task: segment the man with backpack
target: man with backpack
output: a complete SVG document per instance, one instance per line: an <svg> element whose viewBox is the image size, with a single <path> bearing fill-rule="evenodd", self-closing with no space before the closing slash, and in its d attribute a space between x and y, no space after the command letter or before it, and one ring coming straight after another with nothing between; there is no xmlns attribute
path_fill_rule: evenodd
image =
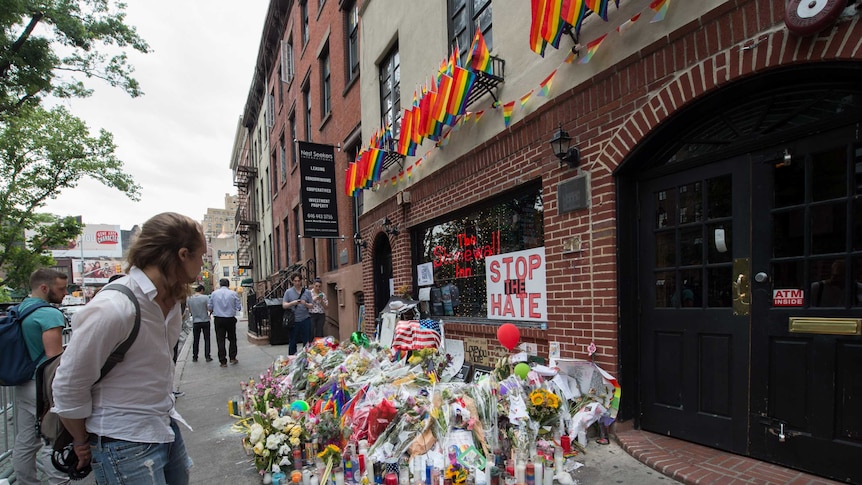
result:
<svg viewBox="0 0 862 485"><path fill-rule="evenodd" d="M59 309L47 304L60 304L67 292L67 275L52 269L39 269L32 273L30 279L30 296L18 305L18 311L23 313L35 305L40 306L22 320L21 324L25 343L29 352L29 358L38 364L49 358L62 353L62 332L65 325L65 317ZM32 378L15 388L18 434L15 439L12 463L18 485L37 485L42 483L37 476L37 459L41 450L45 459L43 466L51 485L69 483L69 475L63 475L52 466L48 455L49 449L43 445L35 426L37 418L36 405L36 385Z"/></svg>

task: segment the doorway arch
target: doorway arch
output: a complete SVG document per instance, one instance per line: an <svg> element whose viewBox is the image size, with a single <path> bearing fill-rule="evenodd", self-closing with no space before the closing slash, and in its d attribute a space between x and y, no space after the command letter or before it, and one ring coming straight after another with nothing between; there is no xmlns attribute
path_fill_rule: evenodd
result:
<svg viewBox="0 0 862 485"><path fill-rule="evenodd" d="M375 237L373 245L373 278L374 300L374 315L377 319L388 302L390 297L390 282L393 276L392 248L389 240L384 233L381 232Z"/></svg>
<svg viewBox="0 0 862 485"><path fill-rule="evenodd" d="M862 385L849 375L861 372L862 355L862 336L788 333L790 317L852 317L862 310L849 296L845 305L824 310L810 301L784 309L774 299L774 291L782 288L805 292L827 258L853 264L862 261L862 239L852 232L862 230L862 191L856 167L862 165L862 63L838 62L781 68L734 82L689 104L644 137L616 170L617 190L622 377L638 398L626 411L645 429L840 479L862 480L854 458L862 452L862 412L847 401L862 399ZM841 241L825 252L813 248L821 233ZM840 190L818 195L834 180L824 177L827 165ZM841 214L832 225L822 212ZM813 417L811 403L820 402L827 400ZM787 250L788 240L799 243ZM845 277L850 284L859 275Z"/></svg>

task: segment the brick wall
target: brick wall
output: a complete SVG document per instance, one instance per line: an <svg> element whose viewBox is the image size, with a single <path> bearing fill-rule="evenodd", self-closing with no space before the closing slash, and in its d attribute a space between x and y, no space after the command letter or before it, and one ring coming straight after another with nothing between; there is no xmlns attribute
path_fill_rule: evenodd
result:
<svg viewBox="0 0 862 485"><path fill-rule="evenodd" d="M862 60L862 28L858 17L840 20L834 27L808 39L791 36L783 25L784 0L731 1L638 52L583 84L564 93L448 166L428 175L410 187L413 205L403 211L391 200L362 216L363 237L370 242L380 230L378 221L387 216L401 227L409 227L502 193L531 180L542 179L549 319L548 331L522 329L522 340L537 343L540 355L547 355L549 341L561 342L562 357L586 358L586 347L593 341L599 348L595 359L612 373L618 370L618 321L616 211L614 171L635 146L666 119L697 98L732 82L768 69L796 64L833 60ZM547 142L558 122L580 142L582 170L589 173L589 208L559 215L556 192L558 184L573 177L576 171L559 168ZM396 287L412 281L409 239L402 234L393 248L393 269ZM496 325L459 324L453 319L445 319L447 337L486 337L493 348L496 343ZM581 235L583 252L563 255L561 246L563 238ZM365 295L373 295L371 257L363 265ZM367 304L366 322L373 322L373 305Z"/></svg>

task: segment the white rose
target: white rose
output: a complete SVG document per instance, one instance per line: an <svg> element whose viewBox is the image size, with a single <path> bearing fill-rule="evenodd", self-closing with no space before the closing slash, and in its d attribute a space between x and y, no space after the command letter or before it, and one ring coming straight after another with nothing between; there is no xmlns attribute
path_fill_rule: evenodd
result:
<svg viewBox="0 0 862 485"><path fill-rule="evenodd" d="M264 455L263 454L264 448L263 442L259 442L255 444L253 449L254 453L260 456Z"/></svg>
<svg viewBox="0 0 862 485"><path fill-rule="evenodd" d="M257 423L253 423L250 429L249 437L249 441L254 445L260 442L264 436L265 432L262 426Z"/></svg>
<svg viewBox="0 0 862 485"><path fill-rule="evenodd" d="M278 435L271 435L267 437L266 442L266 448L271 450L275 450L279 448L280 444Z"/></svg>

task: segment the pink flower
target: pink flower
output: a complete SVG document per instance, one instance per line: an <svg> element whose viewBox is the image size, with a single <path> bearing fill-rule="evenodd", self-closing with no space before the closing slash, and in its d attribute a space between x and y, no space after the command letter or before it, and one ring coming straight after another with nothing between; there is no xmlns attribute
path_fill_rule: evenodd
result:
<svg viewBox="0 0 862 485"><path fill-rule="evenodd" d="M587 349L588 355L592 357L596 352L597 350L597 348L594 342L591 342L588 347Z"/></svg>

